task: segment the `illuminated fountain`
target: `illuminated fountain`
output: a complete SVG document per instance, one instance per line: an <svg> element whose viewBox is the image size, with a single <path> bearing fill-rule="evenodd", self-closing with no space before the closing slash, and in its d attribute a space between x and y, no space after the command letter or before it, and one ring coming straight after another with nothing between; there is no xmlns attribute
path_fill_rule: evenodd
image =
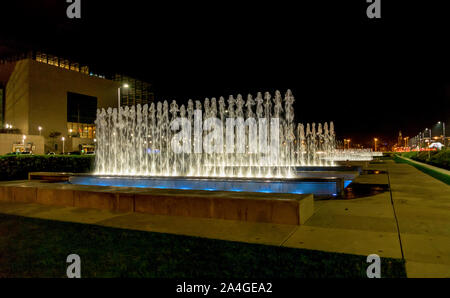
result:
<svg viewBox="0 0 450 298"><path fill-rule="evenodd" d="M372 161L374 157L378 157L383 156L382 152L375 152L371 150L373 149L337 149L335 150L334 150L333 154L326 157L325 158L326 160L333 161Z"/></svg>
<svg viewBox="0 0 450 298"><path fill-rule="evenodd" d="M250 94L245 101L240 94L235 98L231 95L226 102L224 97L207 99L203 102L195 101L189 100L187 104L179 106L175 100L170 103L166 101L149 105L102 109L97 111L96 130L97 145L96 156L96 175L110 175L224 177L240 177L287 178L295 176L295 166L332 166L336 143L333 123L294 124L293 94L288 90L284 97L277 91L273 97L267 92L263 95L259 92L254 99Z"/></svg>

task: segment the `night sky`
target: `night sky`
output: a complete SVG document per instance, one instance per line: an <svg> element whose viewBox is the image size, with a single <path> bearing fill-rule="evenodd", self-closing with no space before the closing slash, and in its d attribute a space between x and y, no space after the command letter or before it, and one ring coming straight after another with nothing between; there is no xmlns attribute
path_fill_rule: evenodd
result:
<svg viewBox="0 0 450 298"><path fill-rule="evenodd" d="M366 1L273 1L266 3L259 1L228 1L152 1L123 1L118 2L82 0L82 20L67 20L65 13L67 5L64 0L33 0L2 4L1 15L0 44L11 44L46 48L62 56L81 60L101 69L121 72L149 81L153 86L156 98L181 101L250 93L279 90L283 93L290 87L296 99L296 119L303 122L334 121L339 138L352 138L353 143L369 143L375 137L388 141L395 141L400 129L404 135L413 137L422 129L433 126L437 121L450 121L450 52L447 44L449 23L445 18L446 8L433 6L425 1L396 1L398 6L382 0L382 20L368 20L365 15Z"/></svg>

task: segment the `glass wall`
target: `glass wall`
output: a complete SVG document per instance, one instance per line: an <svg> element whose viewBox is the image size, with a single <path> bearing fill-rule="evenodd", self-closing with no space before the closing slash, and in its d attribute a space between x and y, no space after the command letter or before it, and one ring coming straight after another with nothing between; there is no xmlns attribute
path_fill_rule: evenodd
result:
<svg viewBox="0 0 450 298"><path fill-rule="evenodd" d="M1 85L0 88L0 127L3 128L4 128L5 123L4 122L4 104L5 102L4 97L5 91L4 93L4 89Z"/></svg>
<svg viewBox="0 0 450 298"><path fill-rule="evenodd" d="M94 139L95 137L95 125L93 124L79 123L73 122L69 122L68 121L67 126L68 135L74 137L89 138Z"/></svg>
<svg viewBox="0 0 450 298"><path fill-rule="evenodd" d="M51 65L63 68L69 70L80 72L89 75L98 77L105 78L104 76L95 74L89 72L89 67L86 65L80 65L79 63L68 60L60 57L37 51L34 58L37 62L45 63Z"/></svg>
<svg viewBox="0 0 450 298"><path fill-rule="evenodd" d="M137 79L122 75L116 74L112 80L120 82L122 86L126 84L129 87L121 87L120 91L121 97L121 106L128 106L140 104L142 105L146 104L150 104L154 99L154 94L151 90L151 85L148 83Z"/></svg>
<svg viewBox="0 0 450 298"><path fill-rule="evenodd" d="M67 127L69 136L87 138L95 138L95 124L97 105L97 98L92 96L70 92L67 92Z"/></svg>

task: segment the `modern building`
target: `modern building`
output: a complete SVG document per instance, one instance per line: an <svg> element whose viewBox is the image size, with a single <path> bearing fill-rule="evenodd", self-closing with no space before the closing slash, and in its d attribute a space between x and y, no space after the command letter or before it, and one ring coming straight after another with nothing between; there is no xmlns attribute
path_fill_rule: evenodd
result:
<svg viewBox="0 0 450 298"><path fill-rule="evenodd" d="M0 143L9 143L0 145L0 155L15 150L24 151L34 147L36 152L62 152L64 147L64 152L79 151L91 151L95 144L95 122L97 108L117 107L119 105L129 105L149 103L155 99L148 83L122 75L101 75L90 72L89 66L37 51L30 52L0 60L0 122L2 129L0 133L9 134L8 138L0 136ZM44 140L44 148L38 148L33 144L29 144L24 141L34 139L26 136L41 136ZM11 142L11 134L16 134L15 141ZM17 146L22 141L22 150Z"/></svg>
<svg viewBox="0 0 450 298"><path fill-rule="evenodd" d="M399 131L398 139L397 140L397 144L395 144L399 147L402 147L403 145L403 140L402 133L403 132Z"/></svg>

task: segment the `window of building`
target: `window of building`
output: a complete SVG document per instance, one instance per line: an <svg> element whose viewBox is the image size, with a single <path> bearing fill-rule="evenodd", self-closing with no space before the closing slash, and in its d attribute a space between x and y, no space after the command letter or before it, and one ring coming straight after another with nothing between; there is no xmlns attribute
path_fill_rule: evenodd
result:
<svg viewBox="0 0 450 298"><path fill-rule="evenodd" d="M95 124L97 105L97 98L90 96L71 92L67 92L67 113L68 131L69 135L86 138L95 138Z"/></svg>
<svg viewBox="0 0 450 298"><path fill-rule="evenodd" d="M89 74L89 70L88 66L81 66L80 68L80 72L81 72L85 74Z"/></svg>
<svg viewBox="0 0 450 298"><path fill-rule="evenodd" d="M95 138L95 125L93 124L80 123L72 122L67 122L67 125L68 135L72 137L91 138L91 139Z"/></svg>
<svg viewBox="0 0 450 298"><path fill-rule="evenodd" d="M4 88L0 86L0 122L1 128L3 128L5 124L4 123Z"/></svg>
<svg viewBox="0 0 450 298"><path fill-rule="evenodd" d="M70 70L73 70L78 72L80 71L79 64L77 63L71 63L70 66Z"/></svg>

